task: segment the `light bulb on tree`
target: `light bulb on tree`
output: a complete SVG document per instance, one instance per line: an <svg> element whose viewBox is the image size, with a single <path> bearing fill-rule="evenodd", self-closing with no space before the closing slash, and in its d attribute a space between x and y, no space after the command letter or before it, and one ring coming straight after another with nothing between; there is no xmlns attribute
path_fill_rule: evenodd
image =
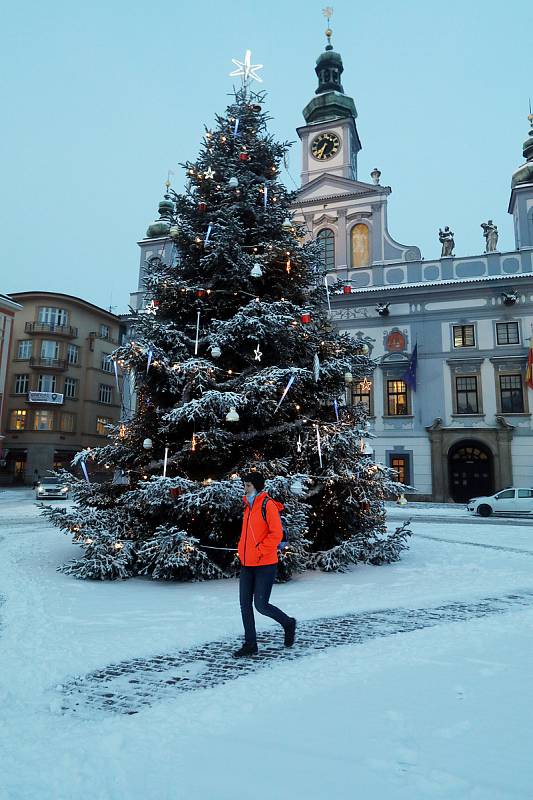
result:
<svg viewBox="0 0 533 800"><path fill-rule="evenodd" d="M226 416L226 421L231 422L238 422L240 418L240 417L235 407L230 407L230 409Z"/></svg>

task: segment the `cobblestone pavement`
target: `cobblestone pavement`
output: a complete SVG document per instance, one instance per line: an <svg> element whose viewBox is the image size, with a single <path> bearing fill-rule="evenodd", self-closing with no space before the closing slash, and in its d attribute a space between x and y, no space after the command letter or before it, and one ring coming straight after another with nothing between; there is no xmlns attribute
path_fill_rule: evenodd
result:
<svg viewBox="0 0 533 800"><path fill-rule="evenodd" d="M283 648L279 629L259 636L260 656L241 660L232 658L231 651L242 644L240 639L222 639L173 653L119 662L70 680L61 687L63 712L88 713L98 711L132 714L178 693L213 687L280 662L286 662L308 656L329 648L360 644L374 638L412 632L416 630L516 611L533 606L533 590L468 602L453 602L434 607L388 609L303 621L298 624L296 645L291 649Z"/></svg>

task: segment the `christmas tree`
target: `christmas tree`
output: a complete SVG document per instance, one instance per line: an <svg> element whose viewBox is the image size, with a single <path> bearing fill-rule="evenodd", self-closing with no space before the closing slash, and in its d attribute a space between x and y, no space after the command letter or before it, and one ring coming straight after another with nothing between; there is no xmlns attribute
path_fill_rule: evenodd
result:
<svg viewBox="0 0 533 800"><path fill-rule="evenodd" d="M372 375L367 343L335 331L329 319L323 267L317 247L291 222L290 207L295 198L278 179L289 144L277 142L268 134L263 94L251 92L247 78L222 117L218 116L213 130L206 130L197 161L185 164L188 185L182 195L168 189L153 236L162 234L174 243L172 259L151 258L147 271L148 308L136 315L134 339L113 353L118 366L135 378L137 412L110 432L108 446L78 454L77 461L86 476L73 481L73 510L45 509L54 524L71 533L84 550L81 558L61 568L79 578L110 578L149 575L156 579L207 579L233 574L238 567L235 552L243 509L241 475L256 468L266 476L268 494L283 502L291 543L280 555L279 577L287 580L296 569L340 570L357 561L376 564L397 560L409 536L405 527L387 533L383 500L404 491L387 468L376 464L367 452L368 431L363 408L346 404L346 384ZM121 481L88 482L91 463L126 477Z"/></svg>

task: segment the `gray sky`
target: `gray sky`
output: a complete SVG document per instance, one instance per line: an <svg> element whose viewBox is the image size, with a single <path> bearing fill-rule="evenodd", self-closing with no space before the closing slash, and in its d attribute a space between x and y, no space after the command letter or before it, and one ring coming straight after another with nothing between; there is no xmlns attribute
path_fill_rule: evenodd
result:
<svg viewBox="0 0 533 800"><path fill-rule="evenodd" d="M175 172L174 185L179 190L184 181L179 162L196 156L205 123L211 126L215 112L223 112L232 87L231 58L241 58L249 47L254 63L264 63L262 74L272 116L271 131L280 139L296 140L295 128L303 123L301 111L316 89L314 61L324 47L322 2L200 2L195 5L176 0L150 4L136 0L94 0L91 4L29 1L3 10L0 95L4 119L2 129L0 221L3 245L0 292L39 290L68 292L118 312L125 311L138 277L138 241L153 220L169 168ZM332 21L334 47L344 56L344 91L355 99L363 149L359 157L359 178L367 181L374 165L382 169L381 183L393 187L389 205L389 231L402 243L419 245L426 260L439 255L438 228L448 223L455 232L456 255L482 252L484 244L479 223L490 217L499 225L501 250L514 248L511 218L507 213L511 172L522 162L521 147L527 133L528 96L532 93L530 39L533 17L531 0L514 0L510 3L450 0L447 4L417 0L384 0L367 4L337 0ZM290 174L299 182L300 150L296 144L290 156Z"/></svg>

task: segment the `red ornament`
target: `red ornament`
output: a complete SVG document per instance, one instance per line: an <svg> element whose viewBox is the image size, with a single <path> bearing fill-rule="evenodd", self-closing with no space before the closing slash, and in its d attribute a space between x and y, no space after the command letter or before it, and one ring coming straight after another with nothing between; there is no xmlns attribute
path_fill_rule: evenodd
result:
<svg viewBox="0 0 533 800"><path fill-rule="evenodd" d="M169 491L170 495L174 498L178 497L181 493L182 490L178 487L171 487Z"/></svg>
<svg viewBox="0 0 533 800"><path fill-rule="evenodd" d="M204 297L207 293L205 289L201 288L196 290L196 296L200 298Z"/></svg>
<svg viewBox="0 0 533 800"><path fill-rule="evenodd" d="M203 201L202 201L198 203L198 212L201 213L205 213L207 209L207 203Z"/></svg>
<svg viewBox="0 0 533 800"><path fill-rule="evenodd" d="M242 152L239 154L239 158L241 161L245 161L249 160L250 157L248 153L246 152Z"/></svg>
<svg viewBox="0 0 533 800"><path fill-rule="evenodd" d="M352 293L352 287L349 285L344 285L343 288L343 292L344 294L348 294Z"/></svg>
<svg viewBox="0 0 533 800"><path fill-rule="evenodd" d="M311 316L310 312L306 311L301 314L301 322L304 324L309 324L311 321Z"/></svg>

